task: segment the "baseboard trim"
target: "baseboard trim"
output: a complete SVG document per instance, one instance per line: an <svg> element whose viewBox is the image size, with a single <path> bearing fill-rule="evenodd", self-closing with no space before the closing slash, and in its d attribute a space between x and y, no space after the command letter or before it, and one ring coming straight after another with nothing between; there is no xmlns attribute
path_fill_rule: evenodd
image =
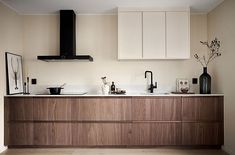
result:
<svg viewBox="0 0 235 155"><path fill-rule="evenodd" d="M0 153L5 152L3 151L7 150L7 147L3 146L1 146L0 149Z"/></svg>

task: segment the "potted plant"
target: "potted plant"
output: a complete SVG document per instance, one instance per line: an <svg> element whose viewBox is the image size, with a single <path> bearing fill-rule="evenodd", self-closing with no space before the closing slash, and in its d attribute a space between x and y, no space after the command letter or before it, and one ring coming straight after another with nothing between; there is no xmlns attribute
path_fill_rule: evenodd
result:
<svg viewBox="0 0 235 155"><path fill-rule="evenodd" d="M220 56L221 56L220 45L220 41L216 38L213 40L212 40L210 44L208 42L204 42L200 41L201 44L207 46L207 47L209 50L207 51L207 55L200 56L197 54L194 55L195 59L202 65L203 69L203 75L202 73L199 79L200 87L200 94L210 94L211 92L211 77L207 72L207 68L210 62L211 62L216 58Z"/></svg>

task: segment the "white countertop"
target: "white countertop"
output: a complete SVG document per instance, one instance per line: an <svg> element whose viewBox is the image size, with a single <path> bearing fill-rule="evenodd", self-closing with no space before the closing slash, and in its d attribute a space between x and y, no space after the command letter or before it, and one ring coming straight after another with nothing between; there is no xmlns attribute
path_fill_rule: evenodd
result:
<svg viewBox="0 0 235 155"><path fill-rule="evenodd" d="M138 97L144 96L142 97L149 96L156 96L163 97L180 96L178 97L184 96L182 97L193 96L191 97L196 96L224 96L224 94L175 94L169 93L163 94L165 93L159 94L142 93L129 93L120 95L108 94L110 95L96 94L88 94L90 93L82 95L74 94L70 94L54 95L48 95L50 94L40 95L33 94L25 95L20 94L12 95L5 95L5 97L130 97L134 96Z"/></svg>

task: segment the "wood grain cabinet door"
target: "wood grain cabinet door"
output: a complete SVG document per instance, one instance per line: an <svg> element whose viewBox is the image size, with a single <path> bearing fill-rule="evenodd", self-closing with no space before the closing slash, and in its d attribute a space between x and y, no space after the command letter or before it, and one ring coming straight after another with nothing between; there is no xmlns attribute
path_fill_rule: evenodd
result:
<svg viewBox="0 0 235 155"><path fill-rule="evenodd" d="M55 98L49 97L51 98L34 98L33 109L34 120L39 121L44 121L61 120L59 121L71 120L71 99L69 98Z"/></svg>
<svg viewBox="0 0 235 155"><path fill-rule="evenodd" d="M34 123L34 145L43 146L48 146L46 145L53 146L60 146L58 145L65 146L71 146L72 142L72 140L71 123L60 123L56 122L58 123Z"/></svg>
<svg viewBox="0 0 235 155"><path fill-rule="evenodd" d="M116 121L131 120L131 98L127 97L128 98L112 97L107 97L103 98L101 97L87 98L83 97L85 98L75 98L73 99L72 110L72 120L93 121Z"/></svg>
<svg viewBox="0 0 235 155"><path fill-rule="evenodd" d="M72 135L73 133L72 140L72 145L75 146L103 146L122 145L128 145L130 144L131 124L129 123L74 123L72 127Z"/></svg>
<svg viewBox="0 0 235 155"><path fill-rule="evenodd" d="M182 139L183 145L223 145L223 123L183 123L182 126Z"/></svg>
<svg viewBox="0 0 235 155"><path fill-rule="evenodd" d="M223 97L182 97L182 120L185 121L223 121Z"/></svg>
<svg viewBox="0 0 235 155"><path fill-rule="evenodd" d="M136 122L132 124L132 145L180 145L182 144L181 133L181 123L176 123L156 122L149 122L151 123L143 122Z"/></svg>
<svg viewBox="0 0 235 155"><path fill-rule="evenodd" d="M9 99L5 98L5 115L6 119L9 119L6 121L14 121L21 120L19 121L33 120L33 98L21 97L11 98Z"/></svg>
<svg viewBox="0 0 235 155"><path fill-rule="evenodd" d="M180 121L181 119L181 97L133 97L132 102L132 119L135 120L145 120L172 121Z"/></svg>
<svg viewBox="0 0 235 155"><path fill-rule="evenodd" d="M32 145L34 144L33 133L33 123L10 123L7 129L7 131L5 131L5 138L4 136L5 141L5 145L13 146L22 145L20 146L27 145Z"/></svg>

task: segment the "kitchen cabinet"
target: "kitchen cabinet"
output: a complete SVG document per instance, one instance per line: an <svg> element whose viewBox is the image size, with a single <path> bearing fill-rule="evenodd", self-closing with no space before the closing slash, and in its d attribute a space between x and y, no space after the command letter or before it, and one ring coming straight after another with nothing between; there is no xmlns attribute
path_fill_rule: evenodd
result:
<svg viewBox="0 0 235 155"><path fill-rule="evenodd" d="M165 45L166 41L165 36L165 26L166 28L165 22L165 12L143 12L143 57L141 58L146 59L164 59L166 55L165 54Z"/></svg>
<svg viewBox="0 0 235 155"><path fill-rule="evenodd" d="M145 97L136 97L132 99L132 102L134 106L132 106L132 120L136 120L157 121L180 121L181 119L181 97L153 97L149 98Z"/></svg>
<svg viewBox="0 0 235 155"><path fill-rule="evenodd" d="M34 96L22 97L6 96L4 106L5 111L4 136L5 144L11 148L18 147L65 147L69 146L76 147L99 147L124 146L122 147L134 146L138 147L145 146L158 146L162 145L171 146L208 146L217 147L223 145L223 96L97 96L53 97L49 96L45 97Z"/></svg>
<svg viewBox="0 0 235 155"><path fill-rule="evenodd" d="M72 132L71 128L72 124L71 123L57 122L38 122L34 123L34 133L33 131L34 144L32 145L39 146L59 146L72 145Z"/></svg>
<svg viewBox="0 0 235 155"><path fill-rule="evenodd" d="M183 97L182 100L182 144L185 145L222 145L223 143L223 97Z"/></svg>
<svg viewBox="0 0 235 155"><path fill-rule="evenodd" d="M67 98L34 98L33 105L33 120L38 120L38 121L42 120L42 121L46 120L51 121L56 120L60 121L71 120L71 100Z"/></svg>
<svg viewBox="0 0 235 155"><path fill-rule="evenodd" d="M26 120L33 120L33 98L15 98L14 100L10 99L11 100L7 99L4 102L9 104L5 104L5 115L9 117L7 118L11 121L17 120L21 121Z"/></svg>
<svg viewBox="0 0 235 155"><path fill-rule="evenodd" d="M166 57L169 59L189 59L190 57L190 16L188 12L166 12Z"/></svg>
<svg viewBox="0 0 235 155"><path fill-rule="evenodd" d="M131 130L131 124L129 123L114 123L110 122L106 123L102 122L103 123L99 123L95 122L97 123L74 123L73 126L72 131L73 135L72 140L72 145L75 146L111 146L120 145L120 146L127 145L131 145L130 141L131 137L130 138Z"/></svg>
<svg viewBox="0 0 235 155"><path fill-rule="evenodd" d="M138 60L153 59L190 59L190 11L188 10L181 11L147 10L135 9L138 11L128 10L124 10L126 11L119 10L118 15L118 60L133 59Z"/></svg>
<svg viewBox="0 0 235 155"><path fill-rule="evenodd" d="M207 123L209 122L199 123L186 122L182 124L182 144L185 145L222 145L223 143L223 123L211 123L213 122Z"/></svg>
<svg viewBox="0 0 235 155"><path fill-rule="evenodd" d="M21 146L26 145L30 146L34 145L34 125L33 123L19 122L15 122L13 123L5 123L5 134L4 143L16 146L23 145Z"/></svg>
<svg viewBox="0 0 235 155"><path fill-rule="evenodd" d="M223 121L223 97L183 97L182 100L182 120L185 121Z"/></svg>
<svg viewBox="0 0 235 155"><path fill-rule="evenodd" d="M122 12L118 14L118 59L141 59L142 57L142 12Z"/></svg>
<svg viewBox="0 0 235 155"><path fill-rule="evenodd" d="M73 98L72 100L73 104L72 105L72 120L91 121L120 121L131 120L131 99L130 97L124 98L114 97L106 98L99 97L97 98Z"/></svg>
<svg viewBox="0 0 235 155"><path fill-rule="evenodd" d="M132 125L132 144L135 145L145 145L149 146L158 145L181 145L181 123L169 122L134 122Z"/></svg>

